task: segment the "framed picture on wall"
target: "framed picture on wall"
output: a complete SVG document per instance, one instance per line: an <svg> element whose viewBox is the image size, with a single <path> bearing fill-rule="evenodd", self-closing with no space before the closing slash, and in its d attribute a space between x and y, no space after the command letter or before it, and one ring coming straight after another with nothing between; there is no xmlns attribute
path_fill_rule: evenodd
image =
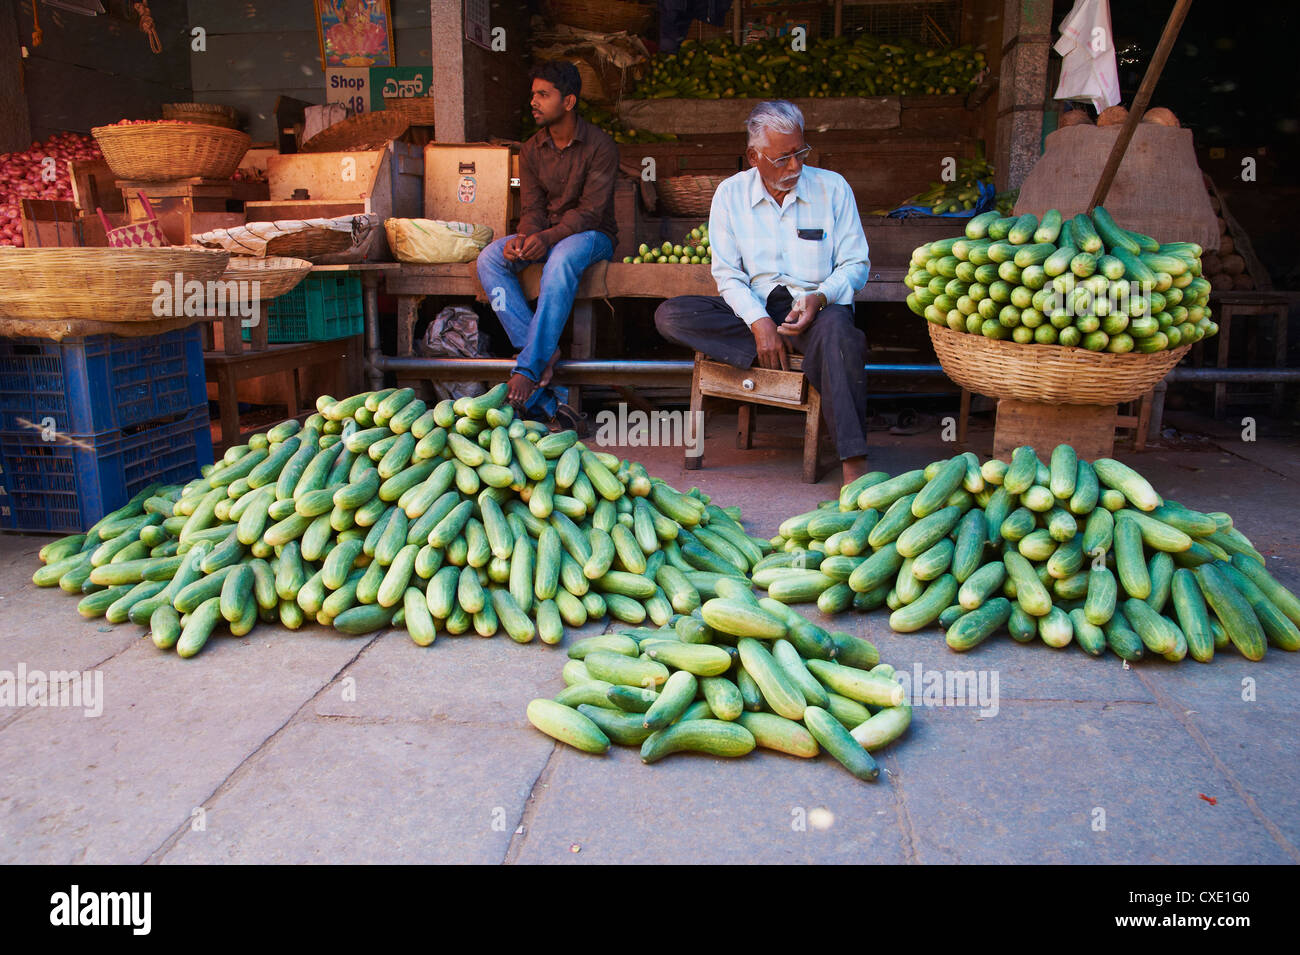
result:
<svg viewBox="0 0 1300 955"><path fill-rule="evenodd" d="M386 67L395 65L393 33L390 0L315 0L316 19L321 49L323 69L346 67Z"/></svg>

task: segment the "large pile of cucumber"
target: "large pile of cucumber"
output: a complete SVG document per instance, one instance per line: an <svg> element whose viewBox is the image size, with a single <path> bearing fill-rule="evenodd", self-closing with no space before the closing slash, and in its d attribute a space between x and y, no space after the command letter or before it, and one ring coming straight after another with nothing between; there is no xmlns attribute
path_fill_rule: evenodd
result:
<svg viewBox="0 0 1300 955"><path fill-rule="evenodd" d="M675 752L690 751L722 757L742 756L760 747L810 759L824 749L859 779L874 782L879 770L871 754L901 736L913 715L891 665L881 663L875 646L848 633L829 633L777 600L755 597L752 585L738 570L700 581L708 600L696 610L659 629L639 628L580 640L571 647L562 675L567 687L553 699L537 698L528 705L527 717L539 730L581 750L604 754L612 743L639 747L643 762L650 763Z"/></svg>
<svg viewBox="0 0 1300 955"><path fill-rule="evenodd" d="M573 431L548 434L543 425L514 418L503 383L480 397L443 401L431 409L409 389L389 389L338 400L323 395L304 424L291 419L227 451L223 460L183 487L151 487L86 532L44 546L33 581L83 596L77 608L85 617L149 625L155 645L187 657L198 653L219 625L242 637L260 620L296 629L310 619L352 635L403 625L417 644L430 645L439 631L493 636L500 628L516 641L560 642L564 628L608 615L626 623L663 625L701 605L696 579L702 570L744 574L772 546L742 530L737 509L722 510L697 490L681 494L636 464L584 446Z"/></svg>
<svg viewBox="0 0 1300 955"><path fill-rule="evenodd" d="M843 487L837 500L783 522L773 542L780 549L754 566L752 580L778 602L813 602L826 614L888 606L892 630L909 633L938 622L952 650L970 650L1005 626L1015 640L1064 647L1074 642L1094 656L1108 649L1129 662L1150 653L1175 662L1187 656L1204 663L1230 645L1252 662L1263 658L1268 643L1290 652L1300 648L1300 600L1272 577L1258 551L1225 513L1201 513L1160 497L1146 478L1114 459L1081 460L1068 445L1058 445L1045 465L1028 445L1015 449L1010 463L995 459L982 464L969 452L897 476L875 471Z"/></svg>
<svg viewBox="0 0 1300 955"><path fill-rule="evenodd" d="M1132 352L1152 353L1193 343L1218 332L1208 307L1211 284L1201 274L1201 246L1191 242L1162 243L1119 226L1100 205L1089 215L1083 212L1064 222L1058 210L1048 210L1041 222L1032 214L1006 216L990 211L968 221L964 236L927 243L914 250L904 282L911 289L906 302L914 313L950 329L1023 344L1052 344L1120 354Z"/></svg>

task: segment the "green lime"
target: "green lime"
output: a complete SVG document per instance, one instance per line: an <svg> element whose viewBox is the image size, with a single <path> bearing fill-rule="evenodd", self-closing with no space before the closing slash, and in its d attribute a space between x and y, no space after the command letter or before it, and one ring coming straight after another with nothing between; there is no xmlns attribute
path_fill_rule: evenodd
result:
<svg viewBox="0 0 1300 955"><path fill-rule="evenodd" d="M635 264L640 264L644 262L641 256L636 256L630 260Z"/></svg>
<svg viewBox="0 0 1300 955"><path fill-rule="evenodd" d="M673 247L671 242L665 241L660 248L664 254L671 254Z"/></svg>
<svg viewBox="0 0 1300 955"><path fill-rule="evenodd" d="M701 264L701 257L697 255L690 256L690 264Z"/></svg>
<svg viewBox="0 0 1300 955"><path fill-rule="evenodd" d="M638 247L638 255L645 256L649 252L649 248L647 244L643 243Z"/></svg>
<svg viewBox="0 0 1300 955"><path fill-rule="evenodd" d="M679 262L679 257L675 254L668 256L668 262L674 264Z"/></svg>
<svg viewBox="0 0 1300 955"><path fill-rule="evenodd" d="M623 259L623 263L628 264L632 263L633 259L631 256L625 256Z"/></svg>

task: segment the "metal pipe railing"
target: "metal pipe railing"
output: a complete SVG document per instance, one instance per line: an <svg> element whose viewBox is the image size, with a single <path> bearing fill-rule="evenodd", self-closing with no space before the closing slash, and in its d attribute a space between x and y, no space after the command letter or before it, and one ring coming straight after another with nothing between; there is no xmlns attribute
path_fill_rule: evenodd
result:
<svg viewBox="0 0 1300 955"><path fill-rule="evenodd" d="M688 360L624 360L568 360L557 362L555 380L561 384L608 384L612 378L639 383L667 378L690 379L694 363ZM493 359L398 357L379 354L377 344L368 342L369 372L387 372L455 381L474 380L508 375L516 365L512 359ZM1300 369L1271 367L1267 368L1174 368L1166 379L1173 383L1259 383L1300 382ZM942 366L938 364L905 364L883 363L866 365L868 376L915 377L944 376Z"/></svg>

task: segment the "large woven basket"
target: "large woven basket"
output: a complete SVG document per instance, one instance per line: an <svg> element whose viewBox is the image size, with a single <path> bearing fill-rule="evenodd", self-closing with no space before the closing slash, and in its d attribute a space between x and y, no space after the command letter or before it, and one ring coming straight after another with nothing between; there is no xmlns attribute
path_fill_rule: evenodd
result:
<svg viewBox="0 0 1300 955"><path fill-rule="evenodd" d="M262 258L246 256L231 256L221 281L259 282L257 299L264 301L275 298L291 290L299 284L311 270L313 264L306 259L277 256Z"/></svg>
<svg viewBox="0 0 1300 955"><path fill-rule="evenodd" d="M0 248L0 319L59 322L73 319L107 323L153 322L165 316L156 315L153 307L159 294L153 286L161 280L170 288L178 272L185 283L196 280L205 284L220 279L229 259L228 251L179 247L130 249L86 248Z"/></svg>
<svg viewBox="0 0 1300 955"><path fill-rule="evenodd" d="M1034 344L1025 345L957 331L927 321L932 344L947 376L966 390L991 397L1052 404L1109 405L1136 400L1149 393L1191 348L1190 344L1152 354L1092 352L1084 348Z"/></svg>
<svg viewBox="0 0 1300 955"><path fill-rule="evenodd" d="M673 216L680 217L705 216L709 214L713 196L721 182L728 177L717 175L689 175L661 178L656 181L656 186L663 209Z"/></svg>
<svg viewBox="0 0 1300 955"><path fill-rule="evenodd" d="M397 113L408 121L410 125L435 125L434 99L430 96L420 97L384 97L385 112Z"/></svg>
<svg viewBox="0 0 1300 955"><path fill-rule="evenodd" d="M0 338L32 337L58 341L71 337L81 337L106 334L126 338L158 335L197 323L210 320L204 316L181 316L183 317L131 322L111 322L84 320L44 319L40 320L22 319L0 319Z"/></svg>
<svg viewBox="0 0 1300 955"><path fill-rule="evenodd" d="M114 175L124 180L141 181L172 181L195 177L215 179L231 179L251 142L250 137L241 131L196 123L151 123L131 125L98 127L92 131Z"/></svg>
<svg viewBox="0 0 1300 955"><path fill-rule="evenodd" d="M191 122L232 129L238 129L238 113L233 107L220 104L196 103L164 103L161 108L162 118Z"/></svg>
<svg viewBox="0 0 1300 955"><path fill-rule="evenodd" d="M368 150L379 148L387 142L400 136L413 124L410 116L403 110L386 110L357 114L326 128L301 145L301 152L332 152Z"/></svg>
<svg viewBox="0 0 1300 955"><path fill-rule="evenodd" d="M635 35L646 33L656 10L656 6L624 0L548 0L547 7L551 19L557 23L565 24L598 33L612 33L622 31Z"/></svg>

